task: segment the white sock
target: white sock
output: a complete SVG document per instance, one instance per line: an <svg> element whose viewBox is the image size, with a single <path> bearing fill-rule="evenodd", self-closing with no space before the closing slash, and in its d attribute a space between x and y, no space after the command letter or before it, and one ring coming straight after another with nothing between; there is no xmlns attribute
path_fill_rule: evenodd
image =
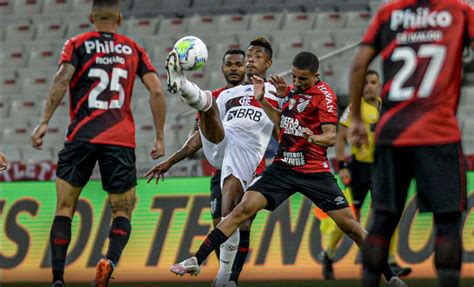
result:
<svg viewBox="0 0 474 287"><path fill-rule="evenodd" d="M213 100L211 92L207 90L203 91L194 83L184 78L182 81L181 88L182 96L185 102L192 107L200 111L208 111L212 106L212 100Z"/></svg>
<svg viewBox="0 0 474 287"><path fill-rule="evenodd" d="M239 228L228 238L228 240L220 246L220 263L219 270L217 275L217 279L229 281L232 270L232 267L234 262L237 251L239 245L240 237Z"/></svg>

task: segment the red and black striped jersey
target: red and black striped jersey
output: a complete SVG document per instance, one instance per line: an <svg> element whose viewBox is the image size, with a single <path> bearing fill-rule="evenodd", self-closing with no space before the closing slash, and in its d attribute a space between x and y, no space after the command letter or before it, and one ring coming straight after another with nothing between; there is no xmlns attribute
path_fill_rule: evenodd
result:
<svg viewBox="0 0 474 287"><path fill-rule="evenodd" d="M70 102L70 122L67 135L67 141L87 141L91 143L135 147L135 125L131 110L131 99L136 74L141 78L147 73L156 72L147 53L133 40L125 36L118 34L93 31L81 34L66 41L58 64L68 63L75 67L75 71L69 86Z"/></svg>
<svg viewBox="0 0 474 287"><path fill-rule="evenodd" d="M373 19L363 39L362 44L373 46L381 56L383 64L382 115L376 130L376 144L381 145L406 146L433 145L460 142L460 133L455 115L460 96L463 48L474 39L474 11L472 6L460 0L406 0L391 2L382 6Z"/></svg>
<svg viewBox="0 0 474 287"><path fill-rule="evenodd" d="M282 112L280 124L280 132L279 149L273 162L291 167L293 170L304 173L309 173L330 172L330 166L327 156L327 148L308 142L303 136L303 128L307 128L317 135L322 134L322 125L327 124L337 125L338 120L337 115L337 97L331 88L324 81L319 81L317 84L303 93L297 93L293 92L294 86L290 86L290 91L282 108Z"/></svg>

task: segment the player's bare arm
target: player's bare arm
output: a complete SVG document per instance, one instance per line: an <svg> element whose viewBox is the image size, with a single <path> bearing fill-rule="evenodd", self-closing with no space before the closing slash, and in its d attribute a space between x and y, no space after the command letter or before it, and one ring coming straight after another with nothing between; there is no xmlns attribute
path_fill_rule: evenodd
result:
<svg viewBox="0 0 474 287"><path fill-rule="evenodd" d="M36 126L31 135L31 143L34 149L41 149L43 142L42 138L44 137L47 131L48 124L55 111L63 99L73 75L76 69L71 64L65 63L60 65L60 66L54 77L48 93L48 97L45 109L40 123Z"/></svg>
<svg viewBox="0 0 474 287"><path fill-rule="evenodd" d="M349 131L352 143L358 146L368 143L368 137L367 132L361 117L361 99L363 95L363 91L367 70L369 65L376 55L376 51L373 47L365 45L360 46L353 59L351 70L349 94L352 107L351 111L352 115L351 125Z"/></svg>
<svg viewBox="0 0 474 287"><path fill-rule="evenodd" d="M166 160L156 165L146 172L144 176L148 178L148 183L152 181L156 176L156 184L158 183L160 178L164 181L164 175L172 166L186 158L192 155L202 148L202 144L201 137L199 131L195 131L193 135L189 137L185 144L177 151Z"/></svg>
<svg viewBox="0 0 474 287"><path fill-rule="evenodd" d="M350 181L351 177L349 171L346 166L345 163L345 146L347 142L347 127L339 124L338 128L336 138L335 146L336 158L339 164L339 171L338 173L342 180L345 185L348 185Z"/></svg>
<svg viewBox="0 0 474 287"><path fill-rule="evenodd" d="M164 143L164 125L166 113L165 97L159 80L155 73L148 73L143 76L143 81L150 94L150 105L153 116L155 127L156 132L156 136L154 146L150 154L153 159L157 159L163 156L165 152Z"/></svg>
<svg viewBox="0 0 474 287"><path fill-rule="evenodd" d="M279 110L275 108L269 103L268 103L264 97L265 91L265 83L263 79L255 75L250 78L251 83L254 85L254 89L255 97L259 102L262 106L263 109L267 115L274 124L274 125L278 127L280 126L281 114L281 110Z"/></svg>
<svg viewBox="0 0 474 287"><path fill-rule="evenodd" d="M315 135L310 129L306 128L303 129L303 135L308 141L308 142L321 146L326 147L333 146L336 140L336 125L330 124L322 124L321 127L322 133L318 135Z"/></svg>
<svg viewBox="0 0 474 287"><path fill-rule="evenodd" d="M0 171L3 171L7 169L8 165L8 161L5 154L1 152L0 153Z"/></svg>

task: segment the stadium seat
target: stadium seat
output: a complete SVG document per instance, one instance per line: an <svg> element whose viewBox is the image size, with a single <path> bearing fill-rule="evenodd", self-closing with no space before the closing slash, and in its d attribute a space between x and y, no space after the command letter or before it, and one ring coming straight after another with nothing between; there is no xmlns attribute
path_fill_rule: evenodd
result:
<svg viewBox="0 0 474 287"><path fill-rule="evenodd" d="M3 44L0 50L0 67L5 68L11 67L12 68L20 68L25 66L27 61L28 57L23 49L23 45L19 42L9 43L8 42Z"/></svg>
<svg viewBox="0 0 474 287"><path fill-rule="evenodd" d="M86 17L84 20L78 21L69 22L68 24L66 36L68 38L70 38L83 33L93 30L93 24L88 21Z"/></svg>
<svg viewBox="0 0 474 287"><path fill-rule="evenodd" d="M311 30L314 26L315 21L317 14L315 13L288 13L284 15L282 30L287 31L296 31L298 32L307 30Z"/></svg>
<svg viewBox="0 0 474 287"><path fill-rule="evenodd" d="M248 27L250 19L248 15L221 15L220 17L219 15L218 26L218 32L234 33L239 32L246 31Z"/></svg>
<svg viewBox="0 0 474 287"><path fill-rule="evenodd" d="M56 54L51 42L38 42L30 42L28 46L29 54L29 58L27 64L28 67L51 67L56 65L59 56Z"/></svg>
<svg viewBox="0 0 474 287"><path fill-rule="evenodd" d="M87 15L90 13L92 5L93 0L72 0L71 9L72 12L74 13Z"/></svg>
<svg viewBox="0 0 474 287"><path fill-rule="evenodd" d="M346 28L350 29L354 29L356 28L361 29L365 29L369 25L371 18L371 13L368 11L351 11L353 12L348 12L346 13L347 17L346 24Z"/></svg>
<svg viewBox="0 0 474 287"><path fill-rule="evenodd" d="M127 21L126 24L126 28L124 34L128 35L133 38L146 36L150 36L154 34L157 28L159 20L158 18L153 18L155 19L132 19Z"/></svg>
<svg viewBox="0 0 474 287"><path fill-rule="evenodd" d="M6 126L4 122L8 115L9 105L10 102L5 99L6 98L2 98L4 97L0 98L0 115L2 119L2 121L0 121L0 125L3 129L4 126Z"/></svg>
<svg viewBox="0 0 474 287"><path fill-rule="evenodd" d="M203 90L205 90L209 89L209 77L210 77L209 73L205 73L201 71L194 71L190 73L187 73L187 78L191 81L195 83Z"/></svg>
<svg viewBox="0 0 474 287"><path fill-rule="evenodd" d="M11 15L12 15L14 10L13 6L14 4L14 0L0 0L0 15L4 16Z"/></svg>
<svg viewBox="0 0 474 287"><path fill-rule="evenodd" d="M303 40L306 41L305 47L309 47L309 50L314 53L320 58L328 53L333 52L336 47L336 44L331 34L327 31L314 31L308 32L303 34Z"/></svg>
<svg viewBox="0 0 474 287"><path fill-rule="evenodd" d="M213 8L217 6L218 7L222 6L222 0L193 0L192 3L192 8L198 9L209 8Z"/></svg>
<svg viewBox="0 0 474 287"><path fill-rule="evenodd" d="M35 15L39 14L43 5L43 0L13 0L10 2L14 2L14 15L18 16L25 15Z"/></svg>
<svg viewBox="0 0 474 287"><path fill-rule="evenodd" d="M162 62L164 68L164 62L168 53L173 49L173 43L168 43L168 45L165 44L161 45L157 45L151 50L149 50L150 56L154 63L155 62Z"/></svg>
<svg viewBox="0 0 474 287"><path fill-rule="evenodd" d="M178 38L179 38L186 35L185 34L187 30L189 19L185 18L163 18L160 22L160 24L158 30L158 35L174 35Z"/></svg>
<svg viewBox="0 0 474 287"><path fill-rule="evenodd" d="M146 146L138 145L135 150L136 157L136 161L138 164L143 163L148 163L152 161L152 159L150 155L149 156L149 151L144 147Z"/></svg>
<svg viewBox="0 0 474 287"><path fill-rule="evenodd" d="M282 22L283 16L283 14L279 13L266 13L264 14L254 14L250 16L250 20L249 31L262 32L260 31L267 32L273 31L280 28Z"/></svg>
<svg viewBox="0 0 474 287"><path fill-rule="evenodd" d="M337 48L341 48L345 46L359 42L362 40L363 34L364 31L360 29L354 30L356 29L346 29L339 31L335 31L333 34L336 45Z"/></svg>
<svg viewBox="0 0 474 287"><path fill-rule="evenodd" d="M239 8L244 7L250 7L253 5L254 1L255 0L241 0L237 1L233 0L223 0L222 5L224 7L230 8L235 7Z"/></svg>
<svg viewBox="0 0 474 287"><path fill-rule="evenodd" d="M66 137L66 127L62 124L55 124L51 123L48 125L48 129L47 133L43 139L43 144L47 146L58 145L64 142L64 141Z"/></svg>
<svg viewBox="0 0 474 287"><path fill-rule="evenodd" d="M211 72L210 76L209 85L210 90L213 90L223 86L225 84L225 80L223 75L222 72L220 72L214 71L216 72Z"/></svg>
<svg viewBox="0 0 474 287"><path fill-rule="evenodd" d="M8 69L3 69L2 67L1 74L1 81L0 90L2 94L2 95L9 94L14 94L19 92L21 88L21 84L14 70Z"/></svg>
<svg viewBox="0 0 474 287"><path fill-rule="evenodd" d="M9 162L21 162L22 160L20 149L16 144L12 144L14 145L2 145L2 152L6 154L8 157Z"/></svg>
<svg viewBox="0 0 474 287"><path fill-rule="evenodd" d="M20 42L21 41L25 41L32 40L33 38L35 27L27 21L24 21L20 22L8 24L5 30L5 37L4 35L5 40L11 42L16 41Z"/></svg>
<svg viewBox="0 0 474 287"><path fill-rule="evenodd" d="M2 129L3 135L3 144L6 145L25 144L29 143L29 140L31 131L26 127L5 127Z"/></svg>
<svg viewBox="0 0 474 287"><path fill-rule="evenodd" d="M66 29L66 25L58 21L47 21L49 22L44 22L37 24L37 28L35 38L37 40L59 40L64 38L65 33Z"/></svg>
<svg viewBox="0 0 474 287"><path fill-rule="evenodd" d="M331 12L321 12L317 15L315 27L317 30L322 29L339 29L343 28L345 23L346 15L345 13Z"/></svg>
<svg viewBox="0 0 474 287"><path fill-rule="evenodd" d="M23 158L23 162L33 164L31 163L36 163L46 161L52 161L53 157L51 146L43 146L41 150L37 150L32 147L27 145L23 145L22 150ZM28 135L28 141L29 139L29 133Z"/></svg>
<svg viewBox="0 0 474 287"><path fill-rule="evenodd" d="M195 15L195 16L190 18L189 24L187 32L191 35L195 35L197 33L204 33L208 34L217 32L217 26L218 18L214 16L206 16Z"/></svg>
<svg viewBox="0 0 474 287"><path fill-rule="evenodd" d="M44 0L44 5L42 10L42 14L49 15L53 15L69 13L71 10L73 0Z"/></svg>
<svg viewBox="0 0 474 287"><path fill-rule="evenodd" d="M272 41L271 36L272 35L268 32L264 33L254 32L244 32L236 34L240 47L244 47L244 49L249 46L249 43L257 37L262 35L266 37L267 37L268 40Z"/></svg>
<svg viewBox="0 0 474 287"><path fill-rule="evenodd" d="M22 78L22 86L21 91L25 94L29 93L33 94L42 93L46 93L49 87L50 83L50 75L40 74L34 74L30 76L25 78Z"/></svg>

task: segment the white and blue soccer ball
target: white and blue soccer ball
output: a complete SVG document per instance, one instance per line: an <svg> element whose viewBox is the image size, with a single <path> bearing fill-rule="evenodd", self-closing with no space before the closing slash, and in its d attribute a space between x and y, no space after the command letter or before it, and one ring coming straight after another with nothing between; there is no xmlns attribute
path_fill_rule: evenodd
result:
<svg viewBox="0 0 474 287"><path fill-rule="evenodd" d="M180 65L184 70L193 71L199 70L203 68L207 60L208 56L208 51L206 46L204 42L200 38L193 36L185 36L177 41L174 46L174 50L177 52L179 59Z"/></svg>

